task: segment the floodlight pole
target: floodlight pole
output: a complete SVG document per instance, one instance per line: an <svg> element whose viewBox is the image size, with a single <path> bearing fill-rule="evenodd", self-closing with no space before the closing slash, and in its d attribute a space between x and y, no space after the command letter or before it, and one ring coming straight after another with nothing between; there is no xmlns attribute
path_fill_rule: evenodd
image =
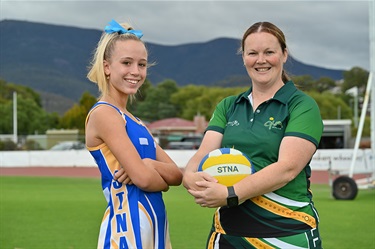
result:
<svg viewBox="0 0 375 249"><path fill-rule="evenodd" d="M372 103L370 107L371 109L370 129L371 131L371 140L372 162L372 167L375 171L375 0L371 0L369 4L369 27L370 49L370 73L369 78L373 79L372 80L371 103Z"/></svg>
<svg viewBox="0 0 375 249"><path fill-rule="evenodd" d="M371 123L370 127L371 131L371 136L372 166L375 170L375 157L374 159L375 151L375 120L374 116L375 110L374 104L375 94L375 78L374 80L375 74L375 37L374 30L375 26L374 22L375 4L375 0L371 0L373 1L369 1L369 29L370 55L369 53L370 59L370 70L366 89L362 111L359 124L351 162L349 174L349 177L353 178L355 164L359 147L360 140L362 135L363 128L369 100L371 92L372 96L371 100L372 104L370 105L371 111Z"/></svg>
<svg viewBox="0 0 375 249"><path fill-rule="evenodd" d="M13 93L13 141L16 145L18 143L17 132L17 93L15 90Z"/></svg>
<svg viewBox="0 0 375 249"><path fill-rule="evenodd" d="M346 94L350 95L354 97L354 122L355 128L358 128L358 88L359 87L355 86L346 91L345 94Z"/></svg>

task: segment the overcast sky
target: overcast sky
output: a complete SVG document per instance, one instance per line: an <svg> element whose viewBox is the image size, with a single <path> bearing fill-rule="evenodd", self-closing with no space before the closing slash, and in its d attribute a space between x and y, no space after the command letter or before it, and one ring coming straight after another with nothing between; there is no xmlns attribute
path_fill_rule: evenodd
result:
<svg viewBox="0 0 375 249"><path fill-rule="evenodd" d="M245 1L129 1L101 1L41 0L37 1L29 0L20 1L12 0L0 0L0 20L8 19L29 21L102 30L112 18L120 22L130 22L135 28L143 31L145 41L164 45L176 45L209 41L216 38L225 37L240 39L244 31L252 24L259 21L268 21L272 22L282 29L286 37L290 53L294 58L306 64L333 69L341 69L348 70L356 66L369 70L369 1L360 0L346 1Z"/></svg>

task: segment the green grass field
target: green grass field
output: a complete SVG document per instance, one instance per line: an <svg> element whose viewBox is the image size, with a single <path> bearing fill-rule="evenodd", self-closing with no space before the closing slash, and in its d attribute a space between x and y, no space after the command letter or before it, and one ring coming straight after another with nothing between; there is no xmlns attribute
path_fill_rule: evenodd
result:
<svg viewBox="0 0 375 249"><path fill-rule="evenodd" d="M8 177L2 176L0 180L0 249L87 249L96 248L98 230L106 203L101 191L99 179L32 177ZM315 204L319 212L321 221L320 226L324 248L333 249L366 249L375 248L375 190L360 190L357 198L353 201L338 201L331 198L330 189L327 185L312 185ZM207 235L211 225L213 209L202 208L195 204L193 199L181 186L171 188L164 196L168 212L172 244L174 249L199 249L204 248Z"/></svg>

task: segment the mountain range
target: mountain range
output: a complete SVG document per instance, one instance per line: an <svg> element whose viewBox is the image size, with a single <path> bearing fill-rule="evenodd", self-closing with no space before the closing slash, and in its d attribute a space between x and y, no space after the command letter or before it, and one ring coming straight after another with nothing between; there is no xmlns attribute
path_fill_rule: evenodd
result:
<svg viewBox="0 0 375 249"><path fill-rule="evenodd" d="M88 91L94 95L98 94L96 85L87 80L86 76L89 63L96 45L101 35L101 30L79 28L24 21L2 20L0 24L0 77L8 82L27 86L41 93L44 107L47 111L56 111L61 114L72 106L81 96L83 92ZM213 86L240 86L249 85L250 81L244 68L241 56L237 52L240 45L240 39L219 38L207 42L176 45L163 45L146 42L149 55L149 61L156 64L148 69L148 78L153 85L168 79L175 80L178 86L190 84ZM329 69L305 64L300 62L295 58L290 56L285 66L288 73L293 76L304 75L309 75L315 79L326 77L336 80L342 79L343 70Z"/></svg>

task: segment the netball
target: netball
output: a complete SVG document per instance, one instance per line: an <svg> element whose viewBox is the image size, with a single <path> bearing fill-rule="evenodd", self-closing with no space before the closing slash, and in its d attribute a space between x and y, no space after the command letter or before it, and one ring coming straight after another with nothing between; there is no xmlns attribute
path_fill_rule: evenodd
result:
<svg viewBox="0 0 375 249"><path fill-rule="evenodd" d="M209 153L203 158L198 167L198 171L206 172L217 179L219 183L228 186L233 186L233 185L247 176L255 172L252 164L249 158L244 154L240 151L232 148L221 148L213 151Z"/></svg>

